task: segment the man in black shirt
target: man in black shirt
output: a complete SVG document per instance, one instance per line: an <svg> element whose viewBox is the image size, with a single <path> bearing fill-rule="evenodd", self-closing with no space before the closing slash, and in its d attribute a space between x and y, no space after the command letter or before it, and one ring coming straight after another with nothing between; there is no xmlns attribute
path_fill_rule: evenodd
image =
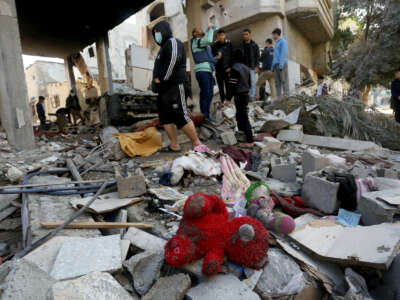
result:
<svg viewBox="0 0 400 300"><path fill-rule="evenodd" d="M394 112L395 118L395 119L399 124L400 122L400 69L398 70L397 70L395 74L395 78L392 83L391 86L391 91L392 97L391 102L391 106Z"/></svg>
<svg viewBox="0 0 400 300"><path fill-rule="evenodd" d="M258 45L252 40L251 33L251 29L243 29L243 41L241 45L242 50L244 55L244 59L243 63L250 68L250 73L251 79L250 96L250 101L255 100L256 84L256 73L259 73L259 62L260 54Z"/></svg>
<svg viewBox="0 0 400 300"><path fill-rule="evenodd" d="M228 86L229 76L229 72L231 71L232 63L232 54L233 48L231 43L226 37L225 30L221 29L217 31L217 40L212 46L213 57L217 57L216 70L216 77L219 90L220 97L221 103L230 98L230 90Z"/></svg>
<svg viewBox="0 0 400 300"><path fill-rule="evenodd" d="M71 115L72 115L73 121L73 125L77 125L78 119L83 120L83 118L81 114L81 108L78 97L77 96L74 89L72 89L71 88L70 93L66 100L66 108L68 109L69 115L69 119L71 119Z"/></svg>

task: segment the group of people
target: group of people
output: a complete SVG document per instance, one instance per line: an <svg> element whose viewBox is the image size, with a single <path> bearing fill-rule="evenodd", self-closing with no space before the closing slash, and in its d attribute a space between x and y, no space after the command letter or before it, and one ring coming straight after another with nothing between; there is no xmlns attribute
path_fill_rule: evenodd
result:
<svg viewBox="0 0 400 300"><path fill-rule="evenodd" d="M225 31L221 29L217 31L217 40L214 41L215 28L209 27L204 33L201 28L195 27L192 32L190 47L195 64L194 69L200 89L200 110L207 120L214 122L209 112L214 95L215 76L219 91L221 101L220 106L229 105L233 97L236 108L236 117L238 128L245 133L247 142L240 145L250 148L254 146L253 134L248 116L248 103L256 98L257 85L260 91L260 99L265 101L266 81L270 83L271 99L278 99L283 95L288 94L287 53L287 42L281 35L281 29L277 28L271 33L275 42L274 48L272 39L267 39L261 55L258 44L252 40L251 29L243 29L243 41L235 50L232 44L226 37ZM162 151L181 151L177 139L177 128L182 129L191 140L195 149L202 145L197 135L194 125L187 112L186 103L189 88L189 83L186 74L186 56L184 47L182 42L173 37L170 25L164 20L154 26L152 33L157 44L161 47L155 61L152 86L154 92L159 94L157 102L160 122L164 127L170 140L170 145Z"/></svg>
<svg viewBox="0 0 400 300"><path fill-rule="evenodd" d="M71 124L76 125L79 120L84 120L82 115L80 103L78 98L74 89L71 89L69 94L66 100L66 108L61 108L57 110L56 115L60 113L68 114L68 119ZM38 101L36 105L36 112L40 121L40 125L43 126L46 124L46 115L44 103L46 98L43 96L39 96Z"/></svg>

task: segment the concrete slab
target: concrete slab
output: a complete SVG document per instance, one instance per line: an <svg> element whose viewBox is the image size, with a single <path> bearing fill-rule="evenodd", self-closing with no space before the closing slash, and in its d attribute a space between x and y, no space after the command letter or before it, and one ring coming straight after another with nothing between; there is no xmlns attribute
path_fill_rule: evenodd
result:
<svg viewBox="0 0 400 300"><path fill-rule="evenodd" d="M103 299L112 300L132 300L134 299L110 274L102 272L94 272L76 279L59 282L53 285L49 292L49 297L53 300L69 300L73 299L80 300L99 300Z"/></svg>
<svg viewBox="0 0 400 300"><path fill-rule="evenodd" d="M88 239L67 241L62 244L50 274L54 278L58 280L70 279L87 274L91 272L100 271L114 272L122 268L121 254L120 235L113 235L109 236Z"/></svg>
<svg viewBox="0 0 400 300"><path fill-rule="evenodd" d="M389 189L387 190L364 193L361 196L361 198L358 204L357 211L362 215L361 220L364 225L374 225L387 222L392 223L394 218L395 214L400 214L400 210L398 206L391 205L387 202L377 199L382 196L384 197L388 195L388 192L399 190L397 189ZM389 194L390 195L394 194Z"/></svg>
<svg viewBox="0 0 400 300"><path fill-rule="evenodd" d="M345 150L360 151L365 151L380 152L381 148L377 145L375 143L371 142L356 140L338 138L321 136L309 135L304 135L303 142L301 143L308 145L316 146L326 148Z"/></svg>
<svg viewBox="0 0 400 300"><path fill-rule="evenodd" d="M302 131L296 130L292 130L288 129L290 130L280 130L278 135L277 138L278 140L288 142L297 142L301 143L303 141L304 135Z"/></svg>
<svg viewBox="0 0 400 300"><path fill-rule="evenodd" d="M167 241L156 236L139 229L131 227L124 236L124 239L129 240L134 246L146 251L163 251L164 247L167 242Z"/></svg>
<svg viewBox="0 0 400 300"><path fill-rule="evenodd" d="M332 221L319 219L308 221L304 226L297 226L302 224L302 219L308 217L305 215L296 219L296 230L292 233L289 236L304 249L311 252L318 258L328 261L344 264L348 266L352 265L370 267L384 270L388 269L392 261L397 254L400 244L400 224L391 224L387 223L371 226L366 226L346 227L339 225Z"/></svg>
<svg viewBox="0 0 400 300"><path fill-rule="evenodd" d="M227 274L229 275L217 275L205 280L198 285L190 289L186 295L189 300L202 300L206 299L221 300L259 300L260 298L257 294L250 290L247 285L242 282L233 275Z"/></svg>
<svg viewBox="0 0 400 300"><path fill-rule="evenodd" d="M157 281L146 295L142 297L142 300L162 300L166 299L171 300L182 300L188 290L191 286L191 280L189 276L185 274L177 274L172 276L166 277L162 277L159 279Z"/></svg>
<svg viewBox="0 0 400 300"><path fill-rule="evenodd" d="M113 211L133 204L141 200L143 198L126 198L120 199L118 192L110 193L101 195L89 206L88 210L97 214L101 214ZM76 198L71 200L70 202L71 206L77 210L86 205L93 197L87 197L85 198Z"/></svg>

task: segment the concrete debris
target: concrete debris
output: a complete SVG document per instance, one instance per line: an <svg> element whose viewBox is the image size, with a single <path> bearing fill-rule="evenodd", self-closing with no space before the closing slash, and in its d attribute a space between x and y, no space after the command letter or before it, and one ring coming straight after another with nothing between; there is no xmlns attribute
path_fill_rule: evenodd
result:
<svg viewBox="0 0 400 300"><path fill-rule="evenodd" d="M146 193L147 190L146 185L145 178L143 174L139 168L134 175L129 173L125 175L127 176L122 176L120 172L116 172L116 177L119 195L119 198L130 198L140 196Z"/></svg>
<svg viewBox="0 0 400 300"><path fill-rule="evenodd" d="M276 159L272 159L271 162L271 173L272 177L281 181L286 182L296 182L296 163L283 160L283 159L278 158Z"/></svg>
<svg viewBox="0 0 400 300"><path fill-rule="evenodd" d="M216 275L204 281L195 287L192 288L187 292L186 297L190 300L200 300L204 299L223 300L229 299L234 300L257 300L261 298L254 292L249 289L248 286L232 275Z"/></svg>
<svg viewBox="0 0 400 300"><path fill-rule="evenodd" d="M312 219L307 215L303 215L295 220L296 224L296 230L289 235L297 243L303 248L312 253L317 257L326 261L337 262L348 265L372 267L378 269L387 270L397 253L400 242L400 224L394 224L384 223L379 225L367 226L345 227L329 220Z"/></svg>
<svg viewBox="0 0 400 300"><path fill-rule="evenodd" d="M297 294L302 291L306 284L305 278L298 264L281 250L272 247L268 252L269 263L265 266L262 274L256 286L256 290L261 296L263 298L274 296L284 296Z"/></svg>
<svg viewBox="0 0 400 300"><path fill-rule="evenodd" d="M129 272L132 275L134 288L136 292L143 296L149 291L152 286L154 281L160 276L160 272L164 259L163 252L155 252L145 251L145 252L132 256L129 260L125 261L123 265Z"/></svg>
<svg viewBox="0 0 400 300"><path fill-rule="evenodd" d="M0 265L0 291L1 299L6 300L24 300L28 299L35 300L41 300L46 299L48 289L51 288L55 280L34 264L23 259L10 261Z"/></svg>
<svg viewBox="0 0 400 300"><path fill-rule="evenodd" d="M325 213L331 214L335 212L339 207L339 202L337 198L339 187L339 183L331 182L327 180L324 176L317 172L312 173L308 173L305 178L304 184L302 190L302 198L311 206Z"/></svg>
<svg viewBox="0 0 400 300"><path fill-rule="evenodd" d="M364 278L360 275L355 272L350 268L346 268L345 272L345 276L347 284L348 284L349 288L347 292L344 296L345 297L337 296L333 295L332 299L337 300L345 300L349 299L362 300L373 300L375 299L370 296L367 285Z"/></svg>
<svg viewBox="0 0 400 300"><path fill-rule="evenodd" d="M114 272L122 269L120 235L113 235L109 236L87 239L66 241L62 245L59 251L50 274L54 278L58 280L70 279L96 271L103 271Z"/></svg>
<svg viewBox="0 0 400 300"><path fill-rule="evenodd" d="M117 193L110 193L101 195L89 206L88 210L94 213L101 214L109 212L125 207L132 205L139 202L143 200L143 198L119 198ZM77 210L86 205L86 203L90 201L92 197L87 197L85 198L77 198L70 201L73 208Z"/></svg>
<svg viewBox="0 0 400 300"><path fill-rule="evenodd" d="M224 145L233 145L237 144L237 140L234 132L232 131L228 131L230 132L223 132L220 136Z"/></svg>
<svg viewBox="0 0 400 300"><path fill-rule="evenodd" d="M73 299L96 300L102 299L115 300L133 300L134 298L108 273L100 272L93 272L77 279L61 281L54 284L49 291L47 300L69 300Z"/></svg>
<svg viewBox="0 0 400 300"><path fill-rule="evenodd" d="M296 142L300 143L303 141L304 135L302 131L290 129L291 130L280 130L278 135L277 138L278 140L288 142Z"/></svg>
<svg viewBox="0 0 400 300"><path fill-rule="evenodd" d="M134 246L146 251L151 251L162 252L167 241L158 237L136 228L130 227L124 237L124 239L129 240Z"/></svg>
<svg viewBox="0 0 400 300"><path fill-rule="evenodd" d="M19 182L25 175L25 173L19 169L13 166L12 166L8 168L6 175L8 179L11 183Z"/></svg>
<svg viewBox="0 0 400 300"><path fill-rule="evenodd" d="M182 300L187 292L191 286L191 280L189 276L184 274L179 274L168 277L160 277L147 294L142 297L142 300L162 300L166 299L171 300Z"/></svg>

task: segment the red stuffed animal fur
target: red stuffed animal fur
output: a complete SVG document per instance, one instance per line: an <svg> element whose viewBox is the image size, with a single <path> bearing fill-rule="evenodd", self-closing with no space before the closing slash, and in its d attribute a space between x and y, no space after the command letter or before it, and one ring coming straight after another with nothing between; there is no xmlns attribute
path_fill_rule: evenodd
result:
<svg viewBox="0 0 400 300"><path fill-rule="evenodd" d="M202 272L207 276L216 275L219 271L225 255L233 262L242 266L258 269L264 267L268 261L267 256L269 235L267 231L260 222L253 218L247 217L236 218L230 221L225 204L220 198L214 195L207 195L198 193L189 197L185 204L184 208L183 217L176 235L168 241L165 247L165 258L167 263L172 266L177 267L187 264L204 257Z"/></svg>

